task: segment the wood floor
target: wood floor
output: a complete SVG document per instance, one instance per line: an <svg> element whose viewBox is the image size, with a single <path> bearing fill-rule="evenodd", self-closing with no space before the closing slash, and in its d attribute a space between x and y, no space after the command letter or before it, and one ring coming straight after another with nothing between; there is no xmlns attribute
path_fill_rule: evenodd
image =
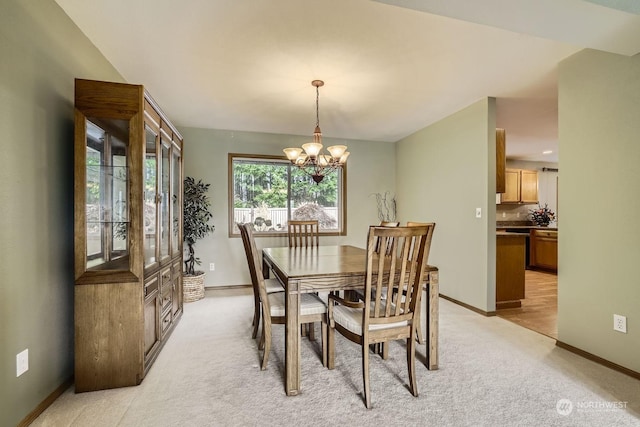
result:
<svg viewBox="0 0 640 427"><path fill-rule="evenodd" d="M520 308L506 309L497 310L498 316L524 327L548 336L557 340L557 275L531 270L525 270L525 297Z"/></svg>

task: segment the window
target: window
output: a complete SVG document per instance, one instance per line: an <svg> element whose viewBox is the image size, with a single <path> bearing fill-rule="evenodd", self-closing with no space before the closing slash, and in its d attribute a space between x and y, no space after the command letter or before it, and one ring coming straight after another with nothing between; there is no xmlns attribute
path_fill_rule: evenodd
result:
<svg viewBox="0 0 640 427"><path fill-rule="evenodd" d="M346 235L345 209L346 191L346 168L339 169L326 175L322 182L317 184L305 173L292 165L285 157L238 154L229 154L229 224L230 236L239 236L239 231L236 224L251 222L257 235L287 234L287 220L318 219L320 233L327 235Z"/></svg>

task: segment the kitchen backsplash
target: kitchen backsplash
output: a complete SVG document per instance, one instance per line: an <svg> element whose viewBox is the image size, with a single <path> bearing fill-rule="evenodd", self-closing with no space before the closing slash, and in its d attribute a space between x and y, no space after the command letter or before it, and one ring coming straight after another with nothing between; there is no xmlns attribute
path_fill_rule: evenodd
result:
<svg viewBox="0 0 640 427"><path fill-rule="evenodd" d="M496 206L496 221L525 221L529 220L529 209L533 209L537 207L537 204L517 205L501 204Z"/></svg>

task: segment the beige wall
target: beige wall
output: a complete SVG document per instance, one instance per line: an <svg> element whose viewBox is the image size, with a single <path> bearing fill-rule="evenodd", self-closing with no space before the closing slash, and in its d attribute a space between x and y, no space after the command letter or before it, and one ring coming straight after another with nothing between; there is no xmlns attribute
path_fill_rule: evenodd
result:
<svg viewBox="0 0 640 427"><path fill-rule="evenodd" d="M180 128L185 140L184 158L185 176L191 176L211 184L209 195L212 201L213 223L216 228L215 232L195 244L196 255L202 260L201 269L208 270L209 263L215 263L215 272L206 271L205 286L209 287L230 285L249 284L250 278L240 238L228 238L228 153L283 155L282 149L291 146L299 146L309 140L311 136L300 136L191 128ZM350 153L347 168L347 236L322 238L322 244L348 244L365 247L367 226L378 223L376 200L372 193L394 192L395 184L394 144L368 141L340 140L324 137L324 145L340 143L347 145ZM268 238L258 237L257 247L282 246L287 244L284 238Z"/></svg>
<svg viewBox="0 0 640 427"><path fill-rule="evenodd" d="M408 220L423 221L435 221L436 225L430 256L430 263L440 268L441 293L482 310L492 312L495 308L495 98L486 98L397 142L397 195L399 218L403 223ZM475 218L475 211L479 206L482 210L482 219Z"/></svg>
<svg viewBox="0 0 640 427"><path fill-rule="evenodd" d="M0 127L2 134L2 154L0 158L0 326L0 426L14 426L73 374L73 95L75 77L122 81L119 74L52 0L2 0L0 15ZM29 371L16 379L16 354L28 347L29 353Z"/></svg>
<svg viewBox="0 0 640 427"><path fill-rule="evenodd" d="M562 226L559 242L558 309L558 330L559 340L640 373L640 289L637 266L640 259L640 222L637 214L640 210L640 119L640 55L626 57L586 49L563 61L559 67L559 154L561 171L559 208ZM613 331L613 313L627 316L628 334Z"/></svg>

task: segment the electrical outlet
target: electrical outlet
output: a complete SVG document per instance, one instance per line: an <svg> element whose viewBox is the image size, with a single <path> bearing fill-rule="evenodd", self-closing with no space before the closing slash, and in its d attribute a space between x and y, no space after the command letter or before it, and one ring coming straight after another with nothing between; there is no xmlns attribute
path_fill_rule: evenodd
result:
<svg viewBox="0 0 640 427"><path fill-rule="evenodd" d="M627 333L627 327L626 316L625 316L614 314L614 325L613 329L616 331L622 332L623 333Z"/></svg>
<svg viewBox="0 0 640 427"><path fill-rule="evenodd" d="M210 263L209 268L210 271L215 271L215 263Z"/></svg>
<svg viewBox="0 0 640 427"><path fill-rule="evenodd" d="M476 208L475 215L476 218L480 218L482 217L482 213L481 208Z"/></svg>
<svg viewBox="0 0 640 427"><path fill-rule="evenodd" d="M28 356L28 349L26 349L16 355L16 376L19 377L29 369Z"/></svg>
<svg viewBox="0 0 640 427"><path fill-rule="evenodd" d="M506 218L506 212L502 212L502 218Z"/></svg>

